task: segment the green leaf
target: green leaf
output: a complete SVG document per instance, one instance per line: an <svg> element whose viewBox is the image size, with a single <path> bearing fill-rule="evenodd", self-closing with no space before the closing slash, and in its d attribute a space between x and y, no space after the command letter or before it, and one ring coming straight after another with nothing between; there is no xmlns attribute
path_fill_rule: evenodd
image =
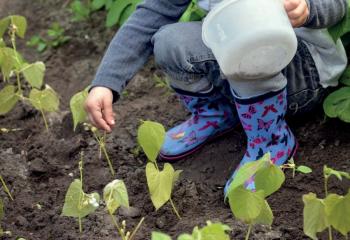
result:
<svg viewBox="0 0 350 240"><path fill-rule="evenodd" d="M327 176L327 178L333 175L334 176L336 176L341 182L343 177L344 177L348 179L350 179L350 174L346 172L334 170L335 169L330 168L325 165L323 171L326 178Z"/></svg>
<svg viewBox="0 0 350 240"><path fill-rule="evenodd" d="M350 122L350 87L344 87L338 90L337 90L329 95L325 100L323 104L324 112L325 110L326 115L332 118L336 118L337 117L346 122Z"/></svg>
<svg viewBox="0 0 350 240"><path fill-rule="evenodd" d="M113 2L116 0L106 0L106 5L105 5L107 10L109 10L113 4Z"/></svg>
<svg viewBox="0 0 350 240"><path fill-rule="evenodd" d="M5 48L0 48L0 63L2 74L5 80L8 80L10 76L12 69L13 71L16 65L16 54L18 57L18 55L12 48L4 47Z"/></svg>
<svg viewBox="0 0 350 240"><path fill-rule="evenodd" d="M19 96L16 95L15 88L13 85L6 85L0 92L0 115L3 115L7 113L14 108L19 99Z"/></svg>
<svg viewBox="0 0 350 240"><path fill-rule="evenodd" d="M147 182L152 202L156 209L157 210L160 208L170 199L172 191L177 175L174 170L172 166L168 163L164 163L164 168L161 172L157 169L154 163L149 162L146 166L146 174Z"/></svg>
<svg viewBox="0 0 350 240"><path fill-rule="evenodd" d="M339 81L341 81L339 82L345 85L350 86L350 67L347 67L343 74L342 75Z"/></svg>
<svg viewBox="0 0 350 240"><path fill-rule="evenodd" d="M303 212L304 226L304 233L308 236L313 239L317 239L316 233L324 231L329 225L326 214L324 201L320 199L318 199L314 193L310 193L308 194L303 196L304 208Z"/></svg>
<svg viewBox="0 0 350 240"><path fill-rule="evenodd" d="M231 230L228 226L220 223L211 223L209 220L204 228L200 229L201 235L201 240L230 240L230 236L228 235L227 231Z"/></svg>
<svg viewBox="0 0 350 240"><path fill-rule="evenodd" d="M131 5L131 2L128 0L129 1L124 0L126 1L115 1L111 6L108 12L106 22L106 27L111 27L116 24L119 23L119 20L124 9Z"/></svg>
<svg viewBox="0 0 350 240"><path fill-rule="evenodd" d="M345 236L350 232L350 190L349 193L345 196L341 196L334 194L329 194L325 200L326 209L326 213L328 217L329 222L332 226L333 227Z"/></svg>
<svg viewBox="0 0 350 240"><path fill-rule="evenodd" d="M171 240L171 237L168 235L163 233L157 232L152 232L151 240Z"/></svg>
<svg viewBox="0 0 350 240"><path fill-rule="evenodd" d="M236 218L247 223L253 223L255 219L259 217L262 210L265 205L264 191L260 190L255 192L245 189L243 186L239 186L239 187L232 189L228 196L231 210Z"/></svg>
<svg viewBox="0 0 350 240"><path fill-rule="evenodd" d="M163 144L165 137L165 130L163 126L159 123L154 122L150 121L144 121L138 129L138 141L143 150L150 161L155 162Z"/></svg>
<svg viewBox="0 0 350 240"><path fill-rule="evenodd" d="M99 206L99 204L100 198L98 193L94 193L88 194L84 193L82 187L82 183L79 179L75 179L70 185L65 198L65 202L63 208L62 215L70 217L83 218L88 215L94 212Z"/></svg>
<svg viewBox="0 0 350 240"><path fill-rule="evenodd" d="M84 5L81 1L77 0L76 0L70 4L70 8L74 15L73 20L74 21L81 21L86 20L89 18L90 14L90 9Z"/></svg>
<svg viewBox="0 0 350 240"><path fill-rule="evenodd" d="M183 22L198 21L202 20L205 16L206 16L207 12L200 8L197 3L197 0L192 0L188 7L179 20L179 22Z"/></svg>
<svg viewBox="0 0 350 240"><path fill-rule="evenodd" d="M17 15L12 15L14 16L10 16L11 22L17 29L16 28L16 33L19 37L24 38L27 28L27 22L25 17Z"/></svg>
<svg viewBox="0 0 350 240"><path fill-rule="evenodd" d="M270 159L270 153L267 153L260 159L259 160L247 163L241 167L240 168L237 173L234 179L229 188L229 192L238 187L242 185L259 170L263 168L264 166L268 165L271 160Z"/></svg>
<svg viewBox="0 0 350 240"><path fill-rule="evenodd" d="M36 62L32 64L25 64L23 69L21 71L23 74L25 78L29 83L31 86L40 89L42 86L44 77L45 69L45 64L42 62Z"/></svg>
<svg viewBox="0 0 350 240"><path fill-rule="evenodd" d="M55 91L47 85L45 89L41 91L36 89L32 89L29 96L29 99L31 103L37 110L42 111L53 112L58 110L59 104L59 99Z"/></svg>
<svg viewBox="0 0 350 240"><path fill-rule="evenodd" d="M256 173L255 178L255 184L256 190L264 190L265 196L266 197L270 195L280 189L282 185L285 180L285 176L283 172L280 167L277 166L270 161L269 161L268 165L263 168L259 169Z"/></svg>
<svg viewBox="0 0 350 240"><path fill-rule="evenodd" d="M3 38L0 37L0 48L6 47L6 43L4 42Z"/></svg>
<svg viewBox="0 0 350 240"><path fill-rule="evenodd" d="M306 166L302 165L301 165L297 167L296 170L296 171L306 174L308 174L312 172L312 169Z"/></svg>
<svg viewBox="0 0 350 240"><path fill-rule="evenodd" d="M350 16L347 10L347 13L341 21L340 21L335 25L329 28L328 29L328 30L334 41L336 41L342 36L348 32L350 31Z"/></svg>
<svg viewBox="0 0 350 240"><path fill-rule="evenodd" d="M274 217L271 209L267 201L265 200L260 213L258 217L257 218L253 220L253 224L259 224L271 226L273 222Z"/></svg>
<svg viewBox="0 0 350 240"><path fill-rule="evenodd" d="M9 17L7 17L0 20L0 38L2 38L4 34L8 29L10 22L11 22Z"/></svg>
<svg viewBox="0 0 350 240"><path fill-rule="evenodd" d="M109 210L110 214L114 214L114 213L120 206L129 207L129 202L127 190L125 185L123 181L121 180L115 180L105 186L103 193L103 197L106 204L108 210Z"/></svg>
<svg viewBox="0 0 350 240"><path fill-rule="evenodd" d="M74 130L75 130L78 124L86 121L87 115L86 111L84 109L84 103L88 95L88 88L86 88L86 89L82 91L77 93L71 98L70 103L70 108L72 113L74 125Z"/></svg>
<svg viewBox="0 0 350 240"><path fill-rule="evenodd" d="M104 5L105 7L106 1L107 0L93 0L91 4L92 10L93 10L95 11L101 9Z"/></svg>
<svg viewBox="0 0 350 240"><path fill-rule="evenodd" d="M142 0L130 0L130 1L132 4L126 7L121 14L119 21L119 25L122 26L128 19L136 9L138 4L142 2Z"/></svg>

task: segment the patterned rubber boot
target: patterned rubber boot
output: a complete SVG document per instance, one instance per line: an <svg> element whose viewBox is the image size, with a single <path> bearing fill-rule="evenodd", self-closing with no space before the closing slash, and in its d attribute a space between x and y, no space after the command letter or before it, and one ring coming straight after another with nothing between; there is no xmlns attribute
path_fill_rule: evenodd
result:
<svg viewBox="0 0 350 240"><path fill-rule="evenodd" d="M217 89L213 89L207 93L201 93L195 94L177 90L176 91L186 108L192 113L189 119L169 130L166 134L166 138L160 153L160 158L167 161L178 160L193 153L206 143L211 140L228 132L234 128L239 122L238 116L234 108L224 96Z"/></svg>
<svg viewBox="0 0 350 240"><path fill-rule="evenodd" d="M271 154L271 160L277 165L282 165L294 155L297 147L297 144L294 136L287 124L285 120L285 116L287 109L287 97L286 90L284 87L281 91L273 92L249 99L241 99L235 98L236 107L242 125L247 136L247 150L242 160L226 184L224 191L225 197L228 192L230 183L232 182L238 169L246 163L260 159L265 153L270 152ZM253 177L244 184L247 189L254 190L255 186Z"/></svg>

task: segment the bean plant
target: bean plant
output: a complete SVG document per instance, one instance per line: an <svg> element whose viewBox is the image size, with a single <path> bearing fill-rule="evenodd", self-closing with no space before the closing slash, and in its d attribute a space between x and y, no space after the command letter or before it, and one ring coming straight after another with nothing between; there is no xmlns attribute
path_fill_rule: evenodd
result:
<svg viewBox="0 0 350 240"><path fill-rule="evenodd" d="M348 193L344 196L332 193L329 193L328 186L328 181L331 176L336 176L340 181L344 178L350 179L350 173L335 170L324 165L323 173L324 181L324 190L325 198L321 199L317 197L315 193L311 193L303 195L304 208L303 212L304 220L304 233L311 238L315 240L317 238L316 234L325 230L328 229L328 240L333 240L333 235L332 230L333 228L338 231L347 239L348 234L350 231L350 187Z"/></svg>
<svg viewBox="0 0 350 240"><path fill-rule="evenodd" d="M27 21L23 16L13 15L0 20L0 64L3 81L6 83L4 88L0 90L0 115L4 115L13 109L19 100L21 100L29 103L41 113L46 128L48 131L48 124L45 116L45 112L53 112L58 110L59 104L59 99L56 92L52 88L47 85L43 86L43 82L45 70L45 63L38 61L34 63L28 63L25 60L17 50L16 41L16 36L24 38L27 28ZM24 95L25 83L28 83L30 92L28 97ZM9 47L4 40L6 31L8 34L8 39L10 43ZM15 83L11 81L14 75Z"/></svg>
<svg viewBox="0 0 350 240"><path fill-rule="evenodd" d="M224 224L220 223L212 223L211 221L207 221L207 226L200 228L197 226L194 228L192 234L182 234L176 239L179 240L231 240L227 232L231 230L230 227ZM166 234L158 232L152 232L152 236L151 240L171 240L170 236Z"/></svg>
<svg viewBox="0 0 350 240"><path fill-rule="evenodd" d="M159 123L154 122L150 121L143 121L138 130L137 138L139 143L146 155L149 161L146 166L146 174L147 182L150 194L151 200L156 210L160 209L163 205L169 201L177 217L181 220L181 217L171 197L173 188L180 175L182 171L178 170L175 171L171 164L167 163L164 164L163 170L161 170L156 160L163 144L165 137L165 131L164 126Z"/></svg>
<svg viewBox="0 0 350 240"><path fill-rule="evenodd" d="M102 157L102 152L105 157L109 166L110 171L113 176L115 175L115 172L110 158L106 148L106 134L105 132L101 133L97 128L88 123L87 122L87 114L85 110L84 109L84 103L88 95L88 91L89 87L77 93L71 98L70 103L70 108L72 113L74 125L74 130L75 130L79 123L84 123L83 124L93 135L95 139L99 145L100 152L99 156Z"/></svg>
<svg viewBox="0 0 350 240"><path fill-rule="evenodd" d="M331 118L338 118L345 122L350 123L350 107L349 109L350 101L350 67L348 67L343 74L340 79L341 88L335 91L328 96L323 103L323 107L326 115ZM334 41L341 40L345 47L350 47L350 14L347 14L346 15L341 22L330 28L328 30ZM350 9L350 1L349 0L348 9L348 13Z"/></svg>
<svg viewBox="0 0 350 240"><path fill-rule="evenodd" d="M66 36L65 34L65 30L64 29L59 23L55 22L50 27L47 31L46 35L48 35L46 37L42 37L39 35L34 35L27 43L28 46L32 47L36 47L37 51L39 52L43 52L50 47L51 48L56 48L68 42L71 38L70 36Z"/></svg>

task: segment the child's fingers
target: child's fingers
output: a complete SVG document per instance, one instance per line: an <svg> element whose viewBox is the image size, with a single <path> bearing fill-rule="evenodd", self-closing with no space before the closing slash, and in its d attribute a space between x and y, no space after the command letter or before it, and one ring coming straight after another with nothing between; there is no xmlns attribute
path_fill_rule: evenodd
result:
<svg viewBox="0 0 350 240"><path fill-rule="evenodd" d="M111 132L111 128L110 127L107 123L103 118L102 112L100 108L96 108L96 107L92 109L89 109L89 117L92 124L96 127L100 129L102 129L108 132Z"/></svg>
<svg viewBox="0 0 350 240"><path fill-rule="evenodd" d="M294 9L290 11L287 11L288 16L291 20L293 19L297 19L301 17L304 17L305 13L305 12L307 9L307 5L305 1L302 1L297 8Z"/></svg>
<svg viewBox="0 0 350 240"><path fill-rule="evenodd" d="M300 5L301 1L302 0L285 0L284 3L285 10L288 12L293 10L295 9Z"/></svg>
<svg viewBox="0 0 350 240"><path fill-rule="evenodd" d="M107 98L104 98L103 101L103 116L105 121L111 126L113 126L115 123L113 110L112 105L112 101Z"/></svg>
<svg viewBox="0 0 350 240"><path fill-rule="evenodd" d="M308 16L308 10L306 7L306 9L302 15L298 18L294 19L290 19L290 21L293 27L299 27L303 25L306 21Z"/></svg>

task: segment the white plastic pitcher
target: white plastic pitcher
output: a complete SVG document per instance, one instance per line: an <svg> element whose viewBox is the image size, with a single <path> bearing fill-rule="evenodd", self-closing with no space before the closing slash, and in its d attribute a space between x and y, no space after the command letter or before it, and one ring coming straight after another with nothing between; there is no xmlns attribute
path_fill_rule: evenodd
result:
<svg viewBox="0 0 350 240"><path fill-rule="evenodd" d="M297 39L281 0L225 0L212 9L204 20L202 30L202 37L205 44L211 49L217 60L223 73L229 78L244 79L255 79L264 78L275 75L288 65L296 53L297 47Z"/></svg>

